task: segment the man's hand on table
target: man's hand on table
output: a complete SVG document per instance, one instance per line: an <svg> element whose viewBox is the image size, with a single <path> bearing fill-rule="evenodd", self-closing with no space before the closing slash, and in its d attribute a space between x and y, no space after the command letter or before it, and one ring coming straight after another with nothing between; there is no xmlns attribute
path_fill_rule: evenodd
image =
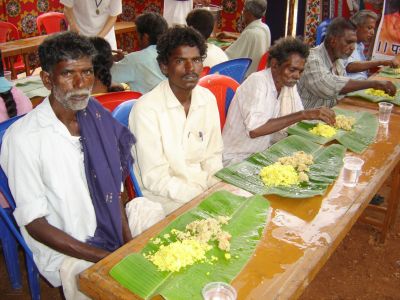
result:
<svg viewBox="0 0 400 300"><path fill-rule="evenodd" d="M304 111L306 119L307 120L320 120L328 124L333 126L334 125L336 121L336 117L335 113L332 109L325 107L321 107L313 109L307 110Z"/></svg>
<svg viewBox="0 0 400 300"><path fill-rule="evenodd" d="M378 80L380 81L375 81L375 87L373 88L377 89L382 90L386 93L392 96L394 96L396 93L397 89L395 85L390 81L382 81Z"/></svg>

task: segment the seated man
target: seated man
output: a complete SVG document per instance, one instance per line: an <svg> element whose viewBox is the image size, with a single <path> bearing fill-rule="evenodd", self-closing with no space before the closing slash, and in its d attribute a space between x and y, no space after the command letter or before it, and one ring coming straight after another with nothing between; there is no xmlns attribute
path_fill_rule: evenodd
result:
<svg viewBox="0 0 400 300"><path fill-rule="evenodd" d="M121 186L132 163L131 148L134 143L134 137L129 130L121 125L96 101L89 97L94 81L92 60L96 50L88 39L73 32L66 32L48 37L38 49L42 70L40 74L43 84L52 92L38 107L16 122L7 130L2 145L0 158L1 166L8 177L10 189L16 201L15 218L28 245L32 251L35 262L41 274L54 286L63 286L66 299L79 299L83 295L77 291L75 275L89 266L92 262L96 262L121 246L132 238L132 229L146 228L163 217L162 210L159 204L137 199L128 203L127 211L146 217L128 221L120 197ZM139 227L129 226L134 221Z"/></svg>
<svg viewBox="0 0 400 300"><path fill-rule="evenodd" d="M159 40L157 46L158 55L157 59L163 72L169 79L162 82L150 92L140 98L133 108L129 118L129 126L137 138L133 151L136 162L135 166L142 189L143 194L152 200L160 202L167 214L181 206L217 182L213 176L222 166L222 142L218 109L214 95L208 90L197 85L203 67L202 62L206 52L206 45L203 37L195 29L188 27L178 27L169 29Z"/></svg>
<svg viewBox="0 0 400 300"><path fill-rule="evenodd" d="M130 53L123 59L117 63L114 64L111 70L112 78L113 82L126 83L129 85L131 90L139 92L143 94L146 93L152 89L165 78L159 67L156 59L157 55L156 46L159 36L167 30L168 26L164 18L159 14L150 12L138 16L135 21L138 37L139 45L142 50Z"/></svg>
<svg viewBox="0 0 400 300"><path fill-rule="evenodd" d="M243 14L243 20L246 27L237 40L229 47L225 51L229 58L230 59L240 58L244 57L251 58L252 62L245 76L247 76L256 71L261 58L268 50L271 44L271 34L268 26L262 22L261 18L263 17L267 8L267 4L266 0L246 0L244 3ZM227 37L235 37L225 33L217 35L222 38Z"/></svg>
<svg viewBox="0 0 400 300"><path fill-rule="evenodd" d="M376 13L368 10L361 10L354 15L351 20L357 27L356 33L357 37L357 42L355 50L345 62L347 76L356 79L364 80L368 78L367 70L380 66L388 66L396 68L400 66L400 54L395 58L391 60L367 60L364 54L365 47L365 43L373 45L373 40L375 33L376 24L378 17Z"/></svg>
<svg viewBox="0 0 400 300"><path fill-rule="evenodd" d="M253 153L263 151L271 145L272 140L276 141L284 135L283 129L301 120L311 120L318 119L332 125L335 121L335 113L328 108L321 108L309 110L304 110L296 86L302 72L309 53L308 46L298 39L287 37L276 41L269 51L269 67L265 70L251 74L237 90L229 109L227 119L223 131L223 140L224 144L223 161L226 165L241 161Z"/></svg>
<svg viewBox="0 0 400 300"><path fill-rule="evenodd" d="M392 82L388 81L366 80L354 80L345 76L346 72L342 60L348 58L354 50L354 46L357 40L356 33L356 27L350 22L340 17L333 20L328 27L326 36L324 42L311 50L303 73L299 81L299 92L305 108L312 108L322 106L333 107L337 103L339 95L343 95L353 91L369 88L380 89L391 95L396 94L396 87Z"/></svg>
<svg viewBox="0 0 400 300"><path fill-rule="evenodd" d="M207 41L213 31L215 22L214 18L210 11L203 9L196 9L191 11L186 18L187 25L192 27L200 32ZM215 65L224 62L228 60L227 56L223 50L217 46L211 43L207 43L207 50L206 54L207 56L203 62L203 66L213 67Z"/></svg>

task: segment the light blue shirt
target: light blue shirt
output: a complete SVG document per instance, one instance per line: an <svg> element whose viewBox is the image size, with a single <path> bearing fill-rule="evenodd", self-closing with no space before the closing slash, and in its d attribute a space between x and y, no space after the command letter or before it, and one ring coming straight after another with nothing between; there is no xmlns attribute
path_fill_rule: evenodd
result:
<svg viewBox="0 0 400 300"><path fill-rule="evenodd" d="M144 49L131 53L125 56L124 59L119 62L114 64L111 70L112 78L113 82L126 83L129 85L131 90L139 92L143 94L148 92L154 88L158 84L167 78L162 73L156 60L157 54L156 45L151 45Z"/></svg>
<svg viewBox="0 0 400 300"><path fill-rule="evenodd" d="M364 44L362 42L358 43L357 43L355 48L353 52L347 60L344 60L344 64L347 68L347 65L353 62L361 61L365 61L367 60L364 54L364 50L365 48ZM351 78L352 79L360 80L364 80L368 78L367 70L362 72L352 73L347 73L346 71L346 76Z"/></svg>

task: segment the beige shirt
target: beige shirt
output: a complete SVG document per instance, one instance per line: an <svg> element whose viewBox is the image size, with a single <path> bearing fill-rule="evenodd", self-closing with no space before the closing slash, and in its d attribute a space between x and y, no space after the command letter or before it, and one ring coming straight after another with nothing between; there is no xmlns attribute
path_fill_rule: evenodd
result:
<svg viewBox="0 0 400 300"><path fill-rule="evenodd" d="M167 214L181 206L217 182L214 173L222 168L222 141L219 120L219 115L215 97L208 89L197 86L193 89L190 109L187 117L183 107L173 93L166 79L148 93L141 97L134 107L129 118L129 126L137 139L133 152L135 160L135 170L144 195L151 200L161 203Z"/></svg>

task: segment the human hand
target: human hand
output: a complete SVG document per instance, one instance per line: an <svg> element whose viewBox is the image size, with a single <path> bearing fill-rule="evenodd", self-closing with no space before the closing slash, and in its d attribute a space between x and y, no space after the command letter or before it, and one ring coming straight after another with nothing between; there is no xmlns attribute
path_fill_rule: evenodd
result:
<svg viewBox="0 0 400 300"><path fill-rule="evenodd" d="M400 66L400 54L398 54L391 62L391 67L394 68L399 68Z"/></svg>
<svg viewBox="0 0 400 300"><path fill-rule="evenodd" d="M373 88L377 89L382 90L386 93L392 96L394 96L396 93L397 89L395 85L390 81L375 81L375 87Z"/></svg>
<svg viewBox="0 0 400 300"><path fill-rule="evenodd" d="M117 62L123 59L125 55L124 51L122 49L118 49L116 50L112 50L113 56L114 61Z"/></svg>
<svg viewBox="0 0 400 300"><path fill-rule="evenodd" d="M336 121L336 117L335 112L331 109L327 107L319 107L319 108L307 110L304 111L306 115L306 119L309 120L320 120L328 124L329 125L334 125Z"/></svg>

